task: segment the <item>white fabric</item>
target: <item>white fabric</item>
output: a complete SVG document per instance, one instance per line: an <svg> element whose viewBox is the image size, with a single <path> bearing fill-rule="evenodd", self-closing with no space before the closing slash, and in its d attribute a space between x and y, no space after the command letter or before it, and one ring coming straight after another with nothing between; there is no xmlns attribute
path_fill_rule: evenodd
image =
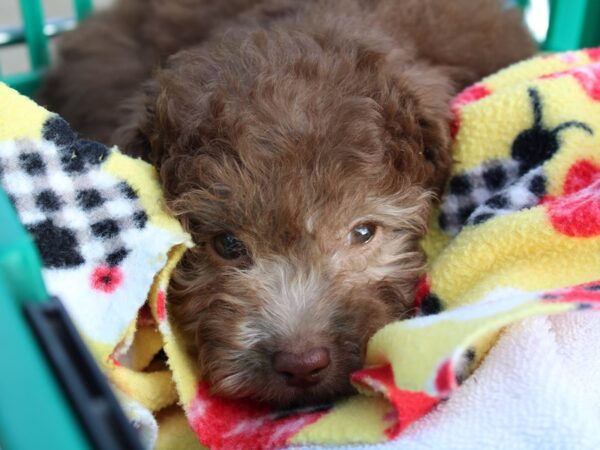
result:
<svg viewBox="0 0 600 450"><path fill-rule="evenodd" d="M583 311L554 316L531 318L508 328L480 367L447 402L413 425L394 441L377 445L332 447L352 450L430 449L459 450L503 449L518 450L522 449L565 450L600 449L600 312Z"/></svg>

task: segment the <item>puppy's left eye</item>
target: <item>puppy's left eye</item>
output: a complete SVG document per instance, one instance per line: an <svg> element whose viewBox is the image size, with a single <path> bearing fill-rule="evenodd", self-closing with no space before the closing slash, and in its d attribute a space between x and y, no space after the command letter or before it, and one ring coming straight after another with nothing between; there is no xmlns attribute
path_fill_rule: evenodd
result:
<svg viewBox="0 0 600 450"><path fill-rule="evenodd" d="M377 225L373 223L361 223L352 229L348 236L351 245L360 245L365 244L372 240L377 230Z"/></svg>
<svg viewBox="0 0 600 450"><path fill-rule="evenodd" d="M219 256L226 260L237 260L247 255L247 251L244 243L231 234L227 233L223 233L213 237L213 247Z"/></svg>

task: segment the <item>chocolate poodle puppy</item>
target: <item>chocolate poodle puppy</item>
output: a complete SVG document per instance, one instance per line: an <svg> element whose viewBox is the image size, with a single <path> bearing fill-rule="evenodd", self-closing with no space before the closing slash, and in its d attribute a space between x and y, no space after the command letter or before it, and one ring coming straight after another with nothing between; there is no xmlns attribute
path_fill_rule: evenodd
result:
<svg viewBox="0 0 600 450"><path fill-rule="evenodd" d="M281 406L323 402L351 392L350 373L361 367L368 338L379 328L410 313L416 280L425 260L418 244L426 229L430 209L444 185L452 158L449 151L449 100L458 90L490 73L533 54L536 49L517 10L498 0L295 0L121 0L110 10L96 15L63 38L59 46L59 63L49 74L41 92L42 101L65 118L86 137L121 146L127 153L145 158L157 167L169 209L192 235L196 245L176 268L168 299L169 312L198 363L199 370L217 395L247 397Z"/></svg>

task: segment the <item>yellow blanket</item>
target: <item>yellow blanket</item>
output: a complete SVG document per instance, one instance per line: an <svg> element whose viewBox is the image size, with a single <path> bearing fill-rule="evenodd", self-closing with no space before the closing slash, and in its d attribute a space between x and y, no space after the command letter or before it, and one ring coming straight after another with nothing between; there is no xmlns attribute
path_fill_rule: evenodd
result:
<svg viewBox="0 0 600 450"><path fill-rule="evenodd" d="M203 444L216 449L245 449L276 448L291 444L377 442L391 439L449 395L476 368L505 325L527 316L600 307L600 49L541 56L501 71L462 92L452 103L455 165L444 197L423 243L430 264L419 284L416 301L420 313L414 318L385 326L369 342L365 368L352 377L361 394L339 402L328 411L275 412L265 406L210 397L203 382L197 379L170 323L165 306L169 275L190 240L165 213L153 170L142 162L129 159L113 149L94 153L103 155L96 169L112 178L101 181L105 184L125 182L137 192L136 207L144 211L155 233L163 234L162 244L141 252L149 266L126 266L128 259L150 239L132 231L121 273L123 280L142 273L138 287L100 293L110 300L120 291L128 307L120 310L119 326L113 326L109 339L102 339L105 324L86 320L89 305L67 300L67 306L98 360L120 395L133 421L144 431L147 444L166 449L199 447L194 432ZM45 153L55 151L64 158L64 145L85 148L82 144L65 143L48 132L48 123L58 119L5 87L0 87L0 165L4 156L41 144ZM90 290L89 276L58 274L68 278L68 290L56 283L54 292L62 298L76 291L78 299ZM163 348L170 370L152 370L151 360ZM95 278L102 288L105 279L120 280L110 263ZM23 194L17 183L0 174L0 181L13 197ZM51 289L57 268L45 267L45 278ZM31 213L23 209L22 221L32 221ZM77 149L75 159L86 153ZM147 297L149 309L141 308Z"/></svg>

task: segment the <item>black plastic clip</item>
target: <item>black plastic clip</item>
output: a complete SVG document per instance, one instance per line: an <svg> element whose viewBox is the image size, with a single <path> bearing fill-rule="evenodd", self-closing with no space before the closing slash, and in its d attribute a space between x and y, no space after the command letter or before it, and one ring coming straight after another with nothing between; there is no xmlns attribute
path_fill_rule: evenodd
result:
<svg viewBox="0 0 600 450"><path fill-rule="evenodd" d="M108 383L88 351L60 301L54 297L47 302L25 304L25 314L60 383L90 440L93 447L98 450L144 450L135 431L123 412Z"/></svg>

